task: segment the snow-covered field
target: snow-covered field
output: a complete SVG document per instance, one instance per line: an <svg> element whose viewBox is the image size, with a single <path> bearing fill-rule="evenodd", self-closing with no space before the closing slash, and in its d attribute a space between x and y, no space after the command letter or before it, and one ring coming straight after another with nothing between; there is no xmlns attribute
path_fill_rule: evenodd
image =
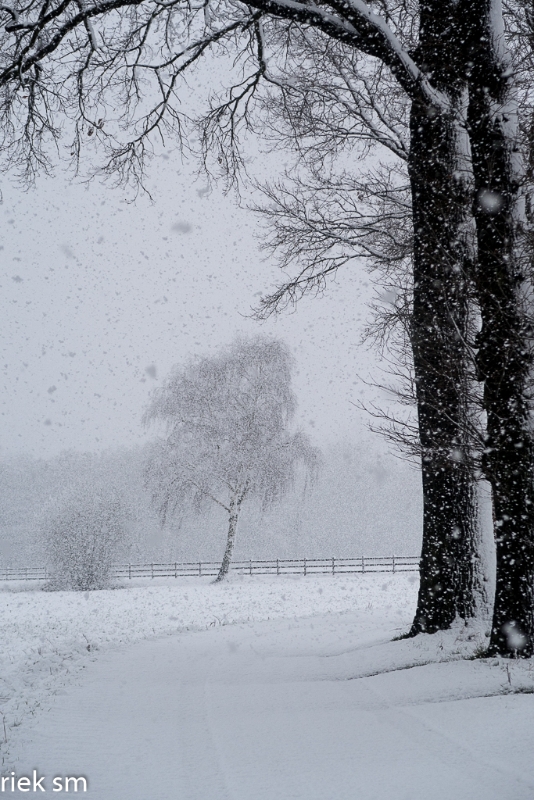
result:
<svg viewBox="0 0 534 800"><path fill-rule="evenodd" d="M371 609L388 610L400 630L409 617L416 596L417 586L413 575L392 577L386 574L377 576L327 576L315 578L231 578L227 583L213 585L210 578L144 579L125 582L116 590L80 593L72 592L42 592L36 584L0 583L0 627L1 635L0 668L0 701L7 735L3 744L4 762L8 763L5 753L13 736L12 728L21 725L25 717L47 702L49 696L92 656L104 648L185 631L198 631L221 625L281 618L298 618L318 614L357 611L368 614Z"/></svg>
<svg viewBox="0 0 534 800"><path fill-rule="evenodd" d="M88 796L104 800L270 800L383 800L531 800L534 795L534 666L531 661L468 660L484 642L484 627L458 627L446 633L392 642L409 625L418 589L413 575L379 575L235 578L217 587L199 578L138 582L113 591L85 593L49 593L4 585L0 595L2 631L0 700L4 717L3 767L22 775L38 769L50 791L52 775L84 775L89 781Z"/></svg>

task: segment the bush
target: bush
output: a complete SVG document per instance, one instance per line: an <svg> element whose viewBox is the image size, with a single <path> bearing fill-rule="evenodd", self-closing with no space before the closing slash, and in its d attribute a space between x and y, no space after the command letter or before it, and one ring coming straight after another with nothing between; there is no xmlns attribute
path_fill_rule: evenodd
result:
<svg viewBox="0 0 534 800"><path fill-rule="evenodd" d="M112 567L124 535L125 514L121 503L116 499L92 494L83 496L79 491L52 503L47 509L41 526L48 563L51 573L50 589L68 589L80 591L102 589L110 586Z"/></svg>

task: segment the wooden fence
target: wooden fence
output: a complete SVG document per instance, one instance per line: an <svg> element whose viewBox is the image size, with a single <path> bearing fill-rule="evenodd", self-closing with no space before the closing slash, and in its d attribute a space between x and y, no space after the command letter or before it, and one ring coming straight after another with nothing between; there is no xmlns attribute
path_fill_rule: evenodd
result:
<svg viewBox="0 0 534 800"><path fill-rule="evenodd" d="M415 556L367 557L362 556L355 558L297 559L283 559L234 561L231 566L231 572L251 575L324 574L343 574L387 572L414 572L419 570L419 558ZM180 562L115 565L112 572L113 578L120 579L199 576L204 577L216 576L221 562L200 562ZM45 567L32 567L26 568L0 567L0 581L18 580L16 581L47 580L49 576Z"/></svg>

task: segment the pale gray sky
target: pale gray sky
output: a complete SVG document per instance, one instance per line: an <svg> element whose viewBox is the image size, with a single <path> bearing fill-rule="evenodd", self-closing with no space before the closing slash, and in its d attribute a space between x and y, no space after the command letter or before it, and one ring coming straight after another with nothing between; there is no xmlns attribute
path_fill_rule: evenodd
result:
<svg viewBox="0 0 534 800"><path fill-rule="evenodd" d="M75 183L60 174L53 179L41 178L36 189L26 192L9 185L4 186L1 216L2 365L1 438L3 452L25 451L44 458L67 448L90 450L139 442L143 435L140 419L150 391L173 365L196 353L213 352L237 333L254 333L260 330L282 337L290 346L298 364L295 386L299 401L299 422L320 442L345 438L371 437L365 430L366 417L350 402L376 393L359 383L358 375L379 374L377 356L359 345L371 290L368 277L362 269L345 269L322 297L302 299L296 311L260 325L246 317L259 295L280 278L275 267L260 253L253 235L258 219L216 189L206 194L204 182L176 156L155 159L149 182L155 203L142 193L135 202L127 202L123 191L94 182L87 186Z"/></svg>

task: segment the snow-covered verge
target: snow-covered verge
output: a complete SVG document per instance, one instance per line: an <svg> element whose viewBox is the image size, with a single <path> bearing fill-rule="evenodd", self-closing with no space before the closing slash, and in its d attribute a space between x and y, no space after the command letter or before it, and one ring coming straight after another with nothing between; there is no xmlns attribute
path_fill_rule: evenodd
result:
<svg viewBox="0 0 534 800"><path fill-rule="evenodd" d="M126 582L114 590L79 593L75 592L44 592L35 584L3 583L0 592L0 730L2 761L4 767L9 764L10 743L15 729L23 723L26 716L35 714L96 651L108 647L186 631L197 631L220 625L284 618L299 618L329 613L382 611L397 621L399 633L410 618L416 598L417 581L413 575L380 575L281 577L232 577L225 583L214 585L204 578L143 579Z"/></svg>

